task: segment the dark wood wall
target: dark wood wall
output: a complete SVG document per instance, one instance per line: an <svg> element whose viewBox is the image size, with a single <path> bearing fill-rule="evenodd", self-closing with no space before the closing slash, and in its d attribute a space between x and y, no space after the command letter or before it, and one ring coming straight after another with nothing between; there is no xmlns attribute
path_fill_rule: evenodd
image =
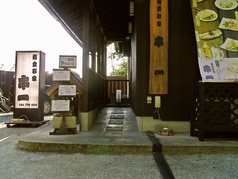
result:
<svg viewBox="0 0 238 179"><path fill-rule="evenodd" d="M87 112L102 106L106 103L106 95L105 91L106 87L106 42L104 38L104 34L101 31L101 25L98 20L95 8L88 0L84 0L83 17L84 15L83 22L83 28L84 26L83 35L83 81L82 108L82 112ZM91 62L91 66L89 65Z"/></svg>
<svg viewBox="0 0 238 179"><path fill-rule="evenodd" d="M164 95L161 95L161 102L160 115L163 120L190 120L190 115L192 100L192 84L200 79L197 56L197 50L192 17L190 4L190 0L178 0L174 1L169 1L169 49L168 72L168 94ZM149 95L149 48L149 1L135 1L135 7L134 30L132 37L132 47L131 70L131 105L134 112L137 116L153 116L157 118L154 105L154 95ZM147 104L147 96L152 96L153 101L152 104Z"/></svg>

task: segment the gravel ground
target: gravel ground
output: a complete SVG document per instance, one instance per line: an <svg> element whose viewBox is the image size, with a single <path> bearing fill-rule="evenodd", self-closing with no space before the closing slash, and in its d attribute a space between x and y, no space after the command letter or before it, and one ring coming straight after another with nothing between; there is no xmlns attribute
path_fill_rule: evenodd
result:
<svg viewBox="0 0 238 179"><path fill-rule="evenodd" d="M70 153L52 153L32 152L20 150L17 145L19 137L44 127L44 125L37 128L22 128L16 127L6 128L5 121L11 121L11 115L3 115L0 112L0 179L55 179L103 179L107 178L116 179L122 178L129 179L153 179L162 178L152 154L92 154ZM176 179L238 179L238 154L191 154L165 153L165 157Z"/></svg>

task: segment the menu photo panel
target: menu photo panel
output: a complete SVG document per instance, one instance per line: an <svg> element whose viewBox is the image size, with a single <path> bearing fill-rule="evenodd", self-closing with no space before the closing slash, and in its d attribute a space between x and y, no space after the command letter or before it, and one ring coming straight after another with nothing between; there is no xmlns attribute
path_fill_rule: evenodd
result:
<svg viewBox="0 0 238 179"><path fill-rule="evenodd" d="M190 0L191 4L194 26L197 45L198 59L199 67L203 82L238 82L238 2L235 0Z"/></svg>

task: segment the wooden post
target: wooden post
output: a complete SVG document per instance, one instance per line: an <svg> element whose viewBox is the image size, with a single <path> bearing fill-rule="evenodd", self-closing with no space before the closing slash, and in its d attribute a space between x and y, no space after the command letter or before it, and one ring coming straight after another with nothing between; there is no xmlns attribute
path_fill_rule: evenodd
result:
<svg viewBox="0 0 238 179"><path fill-rule="evenodd" d="M168 92L168 0L150 0L150 60L149 89L149 93L152 94L167 94Z"/></svg>
<svg viewBox="0 0 238 179"><path fill-rule="evenodd" d="M90 38L90 2L92 1L84 0L83 3L84 3L83 6L83 78L82 101L82 112L88 112L89 110L89 79L89 64Z"/></svg>

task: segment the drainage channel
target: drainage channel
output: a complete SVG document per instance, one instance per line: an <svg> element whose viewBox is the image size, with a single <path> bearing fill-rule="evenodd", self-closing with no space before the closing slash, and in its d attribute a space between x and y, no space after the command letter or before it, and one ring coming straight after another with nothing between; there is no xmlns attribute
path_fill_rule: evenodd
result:
<svg viewBox="0 0 238 179"><path fill-rule="evenodd" d="M154 134L153 132L147 131L146 133L148 137L151 141L153 145L152 148L153 155L157 165L161 173L161 176L165 179L175 179L175 178L168 164L165 159L163 154L162 153L162 145L158 139Z"/></svg>

